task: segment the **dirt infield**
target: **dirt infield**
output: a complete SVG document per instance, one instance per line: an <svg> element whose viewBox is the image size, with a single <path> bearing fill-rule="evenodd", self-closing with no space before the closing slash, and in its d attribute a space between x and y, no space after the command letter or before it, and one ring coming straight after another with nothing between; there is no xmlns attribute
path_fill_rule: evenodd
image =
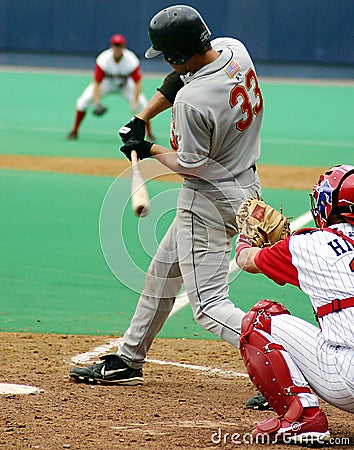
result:
<svg viewBox="0 0 354 450"><path fill-rule="evenodd" d="M12 155L0 155L0 168L5 169L10 169L53 172L116 177L121 174L129 176L130 172L126 170L131 166L129 160L115 159L52 157ZM267 166L258 166L258 172L264 188L302 189L310 190L318 177L326 168L322 167L306 167L278 166L271 165ZM155 177L159 180L181 182L181 177L165 168L164 168L156 161L144 160L141 165L143 174L145 178Z"/></svg>
<svg viewBox="0 0 354 450"><path fill-rule="evenodd" d="M145 385L135 387L91 386L71 382L68 376L72 357L108 342L110 337L103 337L1 333L2 372L1 381L35 386L44 389L42 393L27 395L1 395L0 424L0 447L4 449L24 449L28 448L46 450L69 449L93 449L97 450L130 449L172 450L183 449L204 450L209 449L260 448L260 444L250 443L250 431L258 421L275 414L271 411L261 412L247 410L244 406L245 401L256 393L248 377L237 375L245 372L238 351L226 343L218 341L179 340L155 339L148 357L155 362L147 362L144 371ZM329 420L331 433L338 443L350 439L353 445L352 416L323 403ZM168 364L168 362L185 363L201 367L187 368ZM284 445L266 445L270 449L292 447ZM206 368L218 368L224 372L212 372ZM349 445L335 445L335 448L350 448Z"/></svg>

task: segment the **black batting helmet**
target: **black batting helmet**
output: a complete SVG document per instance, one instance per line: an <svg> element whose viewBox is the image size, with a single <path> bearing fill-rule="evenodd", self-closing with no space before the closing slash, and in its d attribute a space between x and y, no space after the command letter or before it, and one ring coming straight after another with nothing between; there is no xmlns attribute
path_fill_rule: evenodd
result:
<svg viewBox="0 0 354 450"><path fill-rule="evenodd" d="M184 5L176 5L164 9L158 13L151 19L149 27L149 36L152 46L146 51L145 56L148 58L152 58L163 53L165 60L172 64L182 64L192 57L196 53L200 52L205 43L209 41L211 33L206 24L200 15L194 8Z"/></svg>

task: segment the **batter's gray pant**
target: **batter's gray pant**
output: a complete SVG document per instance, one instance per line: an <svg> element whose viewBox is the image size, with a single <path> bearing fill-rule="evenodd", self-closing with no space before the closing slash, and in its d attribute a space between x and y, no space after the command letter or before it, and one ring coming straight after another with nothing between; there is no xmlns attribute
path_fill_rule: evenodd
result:
<svg viewBox="0 0 354 450"><path fill-rule="evenodd" d="M171 312L175 299L181 288L183 282L196 321L203 327L238 348L241 325L244 312L233 304L228 297L228 273L232 240L236 233L235 222L235 214L241 202L246 198L260 193L260 183L257 175L251 169L236 180L220 183L217 190L210 183L186 180L179 195L176 217L160 244L148 270L143 290L129 328L125 333L123 342L119 349L119 355L132 367L141 368L150 346Z"/></svg>

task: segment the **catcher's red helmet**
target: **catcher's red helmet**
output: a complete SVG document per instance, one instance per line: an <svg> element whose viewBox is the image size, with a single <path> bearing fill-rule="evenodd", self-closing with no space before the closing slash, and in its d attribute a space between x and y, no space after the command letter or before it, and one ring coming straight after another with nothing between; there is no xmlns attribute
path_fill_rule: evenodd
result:
<svg viewBox="0 0 354 450"><path fill-rule="evenodd" d="M316 225L320 228L324 228L329 225L328 220L331 213L337 214L345 221L354 224L354 166L346 165L338 165L333 167L320 176L319 181L314 185L312 193L310 194L311 200L311 209Z"/></svg>
<svg viewBox="0 0 354 450"><path fill-rule="evenodd" d="M111 36L110 40L110 44L113 45L118 45L124 47L126 46L126 40L124 36L120 34L115 34Z"/></svg>

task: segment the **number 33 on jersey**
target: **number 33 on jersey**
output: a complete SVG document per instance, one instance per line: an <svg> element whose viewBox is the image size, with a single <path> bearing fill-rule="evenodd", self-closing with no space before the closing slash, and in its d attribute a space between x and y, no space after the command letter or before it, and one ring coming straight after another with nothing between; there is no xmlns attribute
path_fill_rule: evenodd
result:
<svg viewBox="0 0 354 450"><path fill-rule="evenodd" d="M237 85L232 89L230 93L229 103L232 109L241 102L241 110L244 115L244 118L239 120L235 125L238 130L242 132L248 128L252 122L254 116L257 116L263 107L263 100L257 77L253 69L249 69L245 78L245 86ZM238 64L233 60L225 71L229 74L229 68ZM252 97L259 101L252 106ZM235 78L237 79L237 74Z"/></svg>

